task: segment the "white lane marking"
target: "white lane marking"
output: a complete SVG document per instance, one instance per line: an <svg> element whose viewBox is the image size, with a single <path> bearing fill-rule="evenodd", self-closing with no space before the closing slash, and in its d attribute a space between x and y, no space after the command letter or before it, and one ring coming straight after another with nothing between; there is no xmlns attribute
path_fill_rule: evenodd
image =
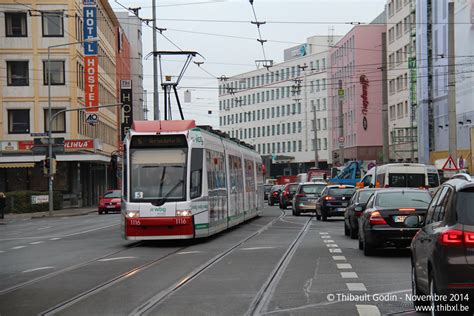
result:
<svg viewBox="0 0 474 316"><path fill-rule="evenodd" d="M32 242L29 244L34 245L40 244L45 242L43 241L35 241L37 242Z"/></svg>
<svg viewBox="0 0 474 316"><path fill-rule="evenodd" d="M113 224L92 229L69 234L60 236L62 238L74 236L83 234L99 230L121 225L120 223L116 223L118 224ZM37 236L35 237L26 237L10 238L6 238L0 239L0 241L4 241L23 240L41 239L48 238L58 238L60 237L52 236Z"/></svg>
<svg viewBox="0 0 474 316"><path fill-rule="evenodd" d="M340 269L352 269L352 265L347 263L342 263L344 264L337 264L337 268Z"/></svg>
<svg viewBox="0 0 474 316"><path fill-rule="evenodd" d="M53 237L55 238L50 238L49 240L53 241L62 239L58 237Z"/></svg>
<svg viewBox="0 0 474 316"><path fill-rule="evenodd" d="M346 259L346 257L344 256L333 256L333 258L332 256L333 260L340 260L345 261Z"/></svg>
<svg viewBox="0 0 474 316"><path fill-rule="evenodd" d="M381 314L377 306L373 305L356 305L356 307L360 316L380 316Z"/></svg>
<svg viewBox="0 0 474 316"><path fill-rule="evenodd" d="M319 234L323 235L327 235L329 233L327 232L319 232Z"/></svg>
<svg viewBox="0 0 474 316"><path fill-rule="evenodd" d="M9 249L14 250L21 249L27 247L23 245L21 246L17 246Z"/></svg>
<svg viewBox="0 0 474 316"><path fill-rule="evenodd" d="M117 260L132 259L137 258L135 257L132 256L128 257L121 257L109 258L97 260L100 262L105 262Z"/></svg>
<svg viewBox="0 0 474 316"><path fill-rule="evenodd" d="M49 269L53 269L56 267L48 266L44 266L46 267L42 267L26 270L21 273L26 273L42 270Z"/></svg>
<svg viewBox="0 0 474 316"><path fill-rule="evenodd" d="M334 243L334 240L328 239L322 241L325 243Z"/></svg>
<svg viewBox="0 0 474 316"><path fill-rule="evenodd" d="M338 245L336 244L326 244L327 247L332 248L338 248Z"/></svg>
<svg viewBox="0 0 474 316"><path fill-rule="evenodd" d="M353 272L340 272L342 278L358 278L357 273Z"/></svg>
<svg viewBox="0 0 474 316"><path fill-rule="evenodd" d="M46 226L48 227L43 227L36 229L39 230L43 230L51 228L51 226Z"/></svg>
<svg viewBox="0 0 474 316"><path fill-rule="evenodd" d="M330 248L329 251L331 253L342 253L342 250L339 248Z"/></svg>
<svg viewBox="0 0 474 316"><path fill-rule="evenodd" d="M349 291L367 291L367 290L364 284L362 283L346 283L346 285Z"/></svg>
<svg viewBox="0 0 474 316"><path fill-rule="evenodd" d="M331 238L329 235L322 235L321 238L326 239Z"/></svg>
<svg viewBox="0 0 474 316"><path fill-rule="evenodd" d="M1 251L0 249L0 253L4 253L6 251Z"/></svg>
<svg viewBox="0 0 474 316"><path fill-rule="evenodd" d="M185 252L181 252L177 253L179 255L185 254L189 254L202 253L202 251L189 251Z"/></svg>
<svg viewBox="0 0 474 316"><path fill-rule="evenodd" d="M254 250L269 249L274 249L274 247L250 247L248 248L243 248L240 250Z"/></svg>

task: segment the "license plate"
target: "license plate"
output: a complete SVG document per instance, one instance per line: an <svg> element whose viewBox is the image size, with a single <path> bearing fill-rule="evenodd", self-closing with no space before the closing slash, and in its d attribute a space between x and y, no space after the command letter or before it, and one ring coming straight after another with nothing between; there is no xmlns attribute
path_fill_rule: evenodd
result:
<svg viewBox="0 0 474 316"><path fill-rule="evenodd" d="M109 205L107 206L105 207L107 208L115 208L115 205Z"/></svg>
<svg viewBox="0 0 474 316"><path fill-rule="evenodd" d="M394 222L399 223L400 223L404 222L407 217L408 216L394 216Z"/></svg>
<svg viewBox="0 0 474 316"><path fill-rule="evenodd" d="M338 212L345 212L345 208L336 208L335 211Z"/></svg>
<svg viewBox="0 0 474 316"><path fill-rule="evenodd" d="M344 207L347 207L348 203L342 203L343 208Z"/></svg>

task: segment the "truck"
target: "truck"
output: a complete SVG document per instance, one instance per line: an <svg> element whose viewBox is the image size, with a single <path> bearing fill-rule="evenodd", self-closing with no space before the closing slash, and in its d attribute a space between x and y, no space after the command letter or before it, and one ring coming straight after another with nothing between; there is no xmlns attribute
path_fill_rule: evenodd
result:
<svg viewBox="0 0 474 316"><path fill-rule="evenodd" d="M281 185L289 183L297 182L297 176L295 175L293 176L277 176L276 179L276 184Z"/></svg>
<svg viewBox="0 0 474 316"><path fill-rule="evenodd" d="M327 180L330 176L330 171L328 170L316 168L312 167L314 168L310 168L307 173L307 181L311 182L320 181L327 181Z"/></svg>
<svg viewBox="0 0 474 316"><path fill-rule="evenodd" d="M351 161L347 162L344 166L337 171L335 176L331 177L328 181L333 184L350 185L355 185L360 181L367 171L376 166L376 161L372 160L364 161L360 160L358 161Z"/></svg>

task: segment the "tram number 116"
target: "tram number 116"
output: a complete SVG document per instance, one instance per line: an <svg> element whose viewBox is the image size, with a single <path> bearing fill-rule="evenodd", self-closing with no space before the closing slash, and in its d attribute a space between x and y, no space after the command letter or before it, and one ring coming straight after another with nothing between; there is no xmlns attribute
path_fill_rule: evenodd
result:
<svg viewBox="0 0 474 316"><path fill-rule="evenodd" d="M184 218L176 218L176 224L178 225L182 225L187 224L187 220Z"/></svg>

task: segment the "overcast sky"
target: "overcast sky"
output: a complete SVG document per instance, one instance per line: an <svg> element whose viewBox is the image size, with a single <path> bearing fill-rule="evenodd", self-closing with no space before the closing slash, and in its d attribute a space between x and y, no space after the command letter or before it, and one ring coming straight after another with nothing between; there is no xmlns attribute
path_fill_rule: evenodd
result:
<svg viewBox="0 0 474 316"><path fill-rule="evenodd" d="M167 29L162 36L158 34L158 50L182 50L195 51L205 57L193 59L197 61L204 61L200 68L193 62L187 70L178 88L185 118L197 120L197 124L218 127L218 81L214 78L222 76L228 77L256 69L255 60L264 59L260 43L256 40L258 36L257 27L249 22L255 20L251 5L248 0L217 0L213 1L197 0L157 0L157 27ZM283 61L283 50L305 42L307 37L318 35L328 35L330 28L334 28L334 35L345 35L352 27L348 22L370 22L383 11L386 0L308 0L304 1L286 0L254 0L254 9L259 22L266 22L261 28L262 39L267 40L264 46L267 59L273 59L275 64ZM153 117L153 59L143 60L144 72L144 89L148 91L149 119ZM111 6L117 10L121 9L119 3L126 7L141 7L140 18L152 18L152 0L140 1L118 0L110 1ZM175 75L180 71L184 61L176 57L162 57L163 72ZM152 29L143 24L143 55L145 56L152 51ZM192 103L184 103L183 91L191 90ZM160 109L164 108L160 85ZM172 98L172 104L177 112L176 102ZM172 118L180 118L176 111ZM209 109L213 114L208 114Z"/></svg>

